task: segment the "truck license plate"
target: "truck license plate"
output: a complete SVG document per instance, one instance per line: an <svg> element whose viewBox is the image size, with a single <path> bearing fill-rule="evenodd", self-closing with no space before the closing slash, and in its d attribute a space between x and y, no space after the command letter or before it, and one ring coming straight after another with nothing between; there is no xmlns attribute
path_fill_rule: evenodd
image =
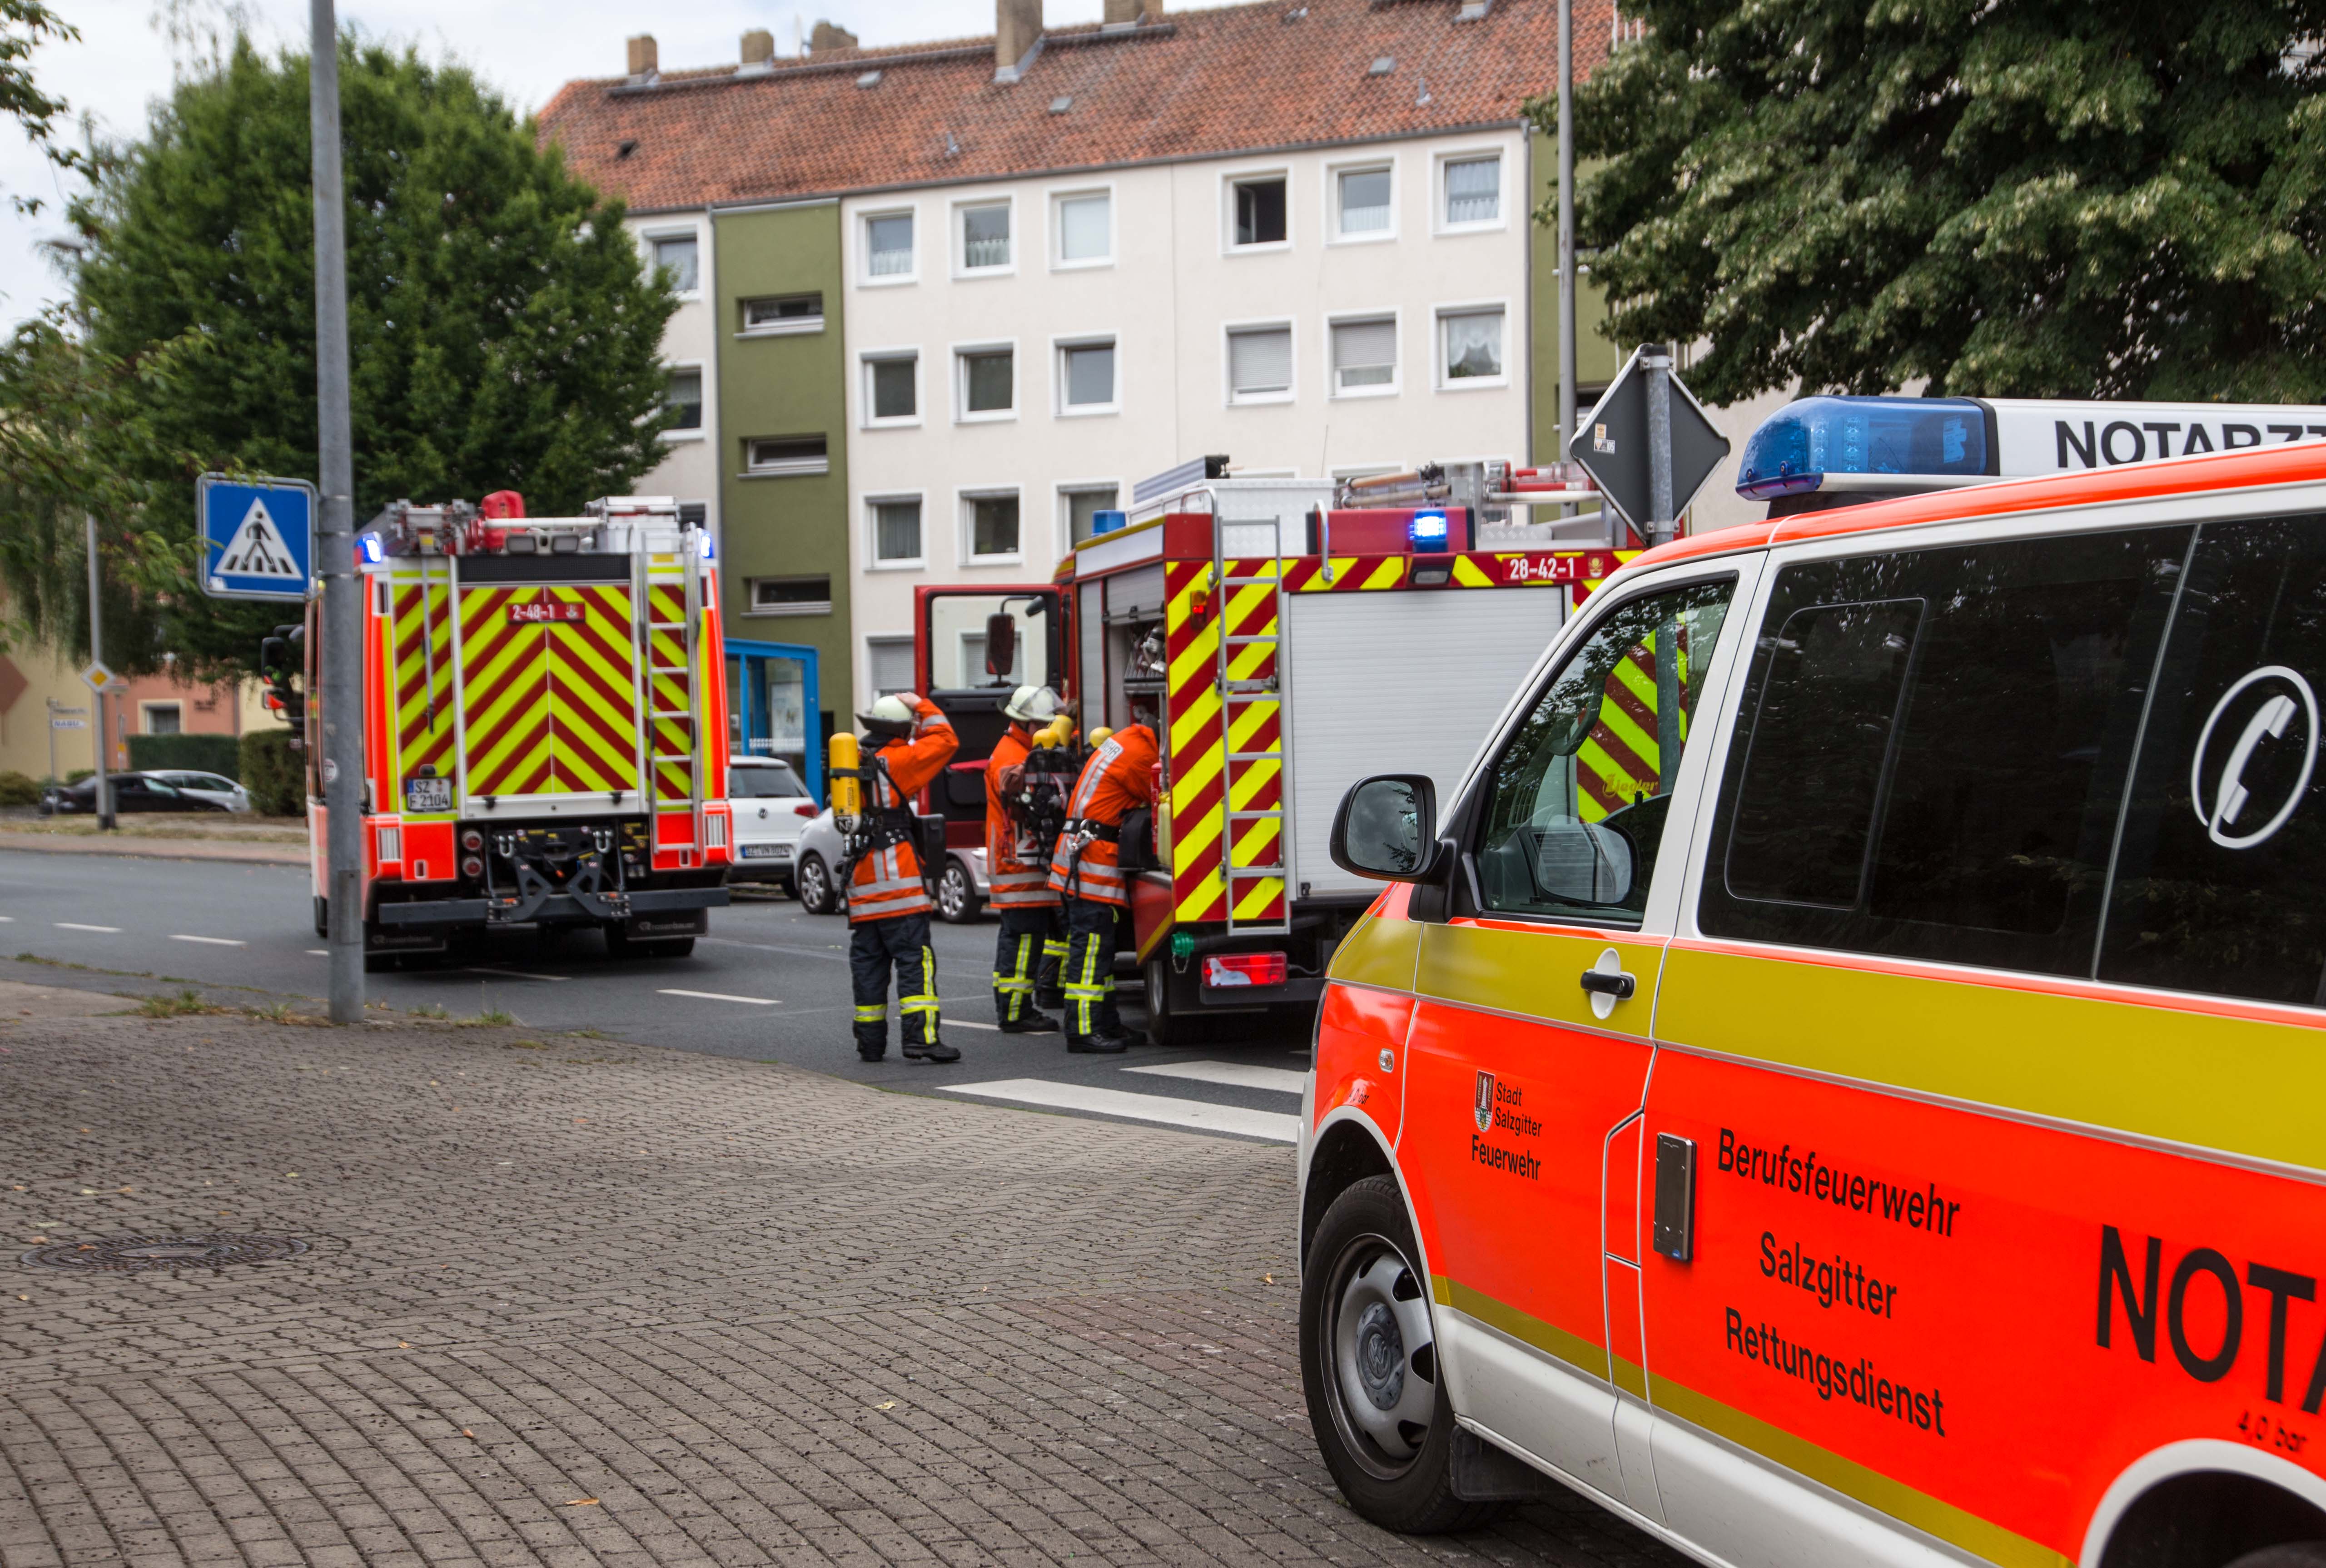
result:
<svg viewBox="0 0 2326 1568"><path fill-rule="evenodd" d="M405 810L409 813L445 812L452 810L452 782L450 778L433 777L419 777L405 780Z"/></svg>
<svg viewBox="0 0 2326 1568"><path fill-rule="evenodd" d="M511 603L508 608L510 619L518 624L549 623L579 623L586 618L585 607L581 603L544 598L536 601Z"/></svg>
<svg viewBox="0 0 2326 1568"><path fill-rule="evenodd" d="M740 848L741 857L745 858L787 858L791 853L791 845L745 845Z"/></svg>

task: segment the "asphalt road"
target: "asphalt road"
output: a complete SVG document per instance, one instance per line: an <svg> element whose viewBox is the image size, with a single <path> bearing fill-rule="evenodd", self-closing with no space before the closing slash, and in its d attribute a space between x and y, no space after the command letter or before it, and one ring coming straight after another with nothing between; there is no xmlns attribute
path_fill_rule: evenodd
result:
<svg viewBox="0 0 2326 1568"><path fill-rule="evenodd" d="M596 932L493 936L480 951L367 976L368 997L404 1013L438 1009L459 1018L497 1010L540 1030L599 1030L614 1038L760 1062L782 1062L903 1091L940 1092L955 1084L987 1084L983 1096L1075 1114L1106 1115L1108 1104L1156 1113L1138 1118L1251 1136L1251 1122L1115 1099L1133 1093L1276 1118L1298 1109L1286 1087L1308 1061L1305 1033L1229 1025L1197 1049L1160 1051L1142 1046L1121 1057L1068 1056L1060 1036L1003 1036L995 1030L990 980L997 925L934 926L946 1036L964 1056L944 1067L906 1062L894 1050L883 1064L860 1063L853 1053L845 921L806 914L795 902L748 892L712 915L712 932L686 960L609 960ZM308 874L302 868L0 850L0 952L23 960L10 978L109 990L152 992L191 984L216 1000L241 1005L326 994L326 957L312 930ZM1135 1030L1140 1019L1135 988L1125 993L1125 1017ZM1194 1077L1140 1071L1171 1067Z"/></svg>

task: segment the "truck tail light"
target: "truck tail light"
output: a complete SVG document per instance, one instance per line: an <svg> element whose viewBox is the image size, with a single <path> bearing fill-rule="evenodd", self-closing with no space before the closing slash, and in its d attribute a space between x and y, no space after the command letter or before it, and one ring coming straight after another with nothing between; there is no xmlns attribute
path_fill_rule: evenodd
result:
<svg viewBox="0 0 2326 1568"><path fill-rule="evenodd" d="M473 854L481 852L484 843L484 837L479 830L472 828L464 831L461 836L461 846L464 850Z"/></svg>
<svg viewBox="0 0 2326 1568"><path fill-rule="evenodd" d="M1285 984L1288 975L1288 960L1282 952L1205 955L1202 985L1206 988L1274 987Z"/></svg>
<svg viewBox="0 0 2326 1568"><path fill-rule="evenodd" d="M481 878L484 869L484 864L480 858L472 854L463 858L460 865L462 876L472 880Z"/></svg>

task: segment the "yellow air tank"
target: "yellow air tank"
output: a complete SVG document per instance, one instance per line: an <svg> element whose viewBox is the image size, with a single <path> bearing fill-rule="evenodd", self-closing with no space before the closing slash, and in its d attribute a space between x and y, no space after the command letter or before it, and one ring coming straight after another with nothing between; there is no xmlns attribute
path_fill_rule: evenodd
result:
<svg viewBox="0 0 2326 1568"><path fill-rule="evenodd" d="M1101 726L1089 732L1088 743L1091 747L1094 748L1103 744L1114 732L1112 728L1105 726Z"/></svg>
<svg viewBox="0 0 2326 1568"><path fill-rule="evenodd" d="M861 814L862 801L861 783L853 774L859 765L859 743L855 734L841 731L831 738L828 748L828 765L832 781L832 806L836 819L850 819Z"/></svg>
<svg viewBox="0 0 2326 1568"><path fill-rule="evenodd" d="M1074 733L1074 725L1071 716L1062 713L1056 717L1036 735L1035 744L1041 748L1056 748L1070 745Z"/></svg>

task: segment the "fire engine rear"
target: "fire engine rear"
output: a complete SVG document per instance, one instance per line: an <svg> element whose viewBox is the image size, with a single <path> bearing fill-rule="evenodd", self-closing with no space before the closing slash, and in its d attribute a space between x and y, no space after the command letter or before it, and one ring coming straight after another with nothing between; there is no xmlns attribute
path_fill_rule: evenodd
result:
<svg viewBox="0 0 2326 1568"><path fill-rule="evenodd" d="M528 518L516 492L498 492L479 504L391 505L358 536L363 592L364 923L368 954L441 951L457 938L491 929L600 926L613 955L684 956L727 895L732 827L724 793L727 723L716 578L709 538L665 497L605 498L573 517ZM260 664L274 674L276 702L303 719L317 932L326 929L318 607L311 601L306 625L269 641ZM293 640L304 644L304 698L288 689Z"/></svg>

